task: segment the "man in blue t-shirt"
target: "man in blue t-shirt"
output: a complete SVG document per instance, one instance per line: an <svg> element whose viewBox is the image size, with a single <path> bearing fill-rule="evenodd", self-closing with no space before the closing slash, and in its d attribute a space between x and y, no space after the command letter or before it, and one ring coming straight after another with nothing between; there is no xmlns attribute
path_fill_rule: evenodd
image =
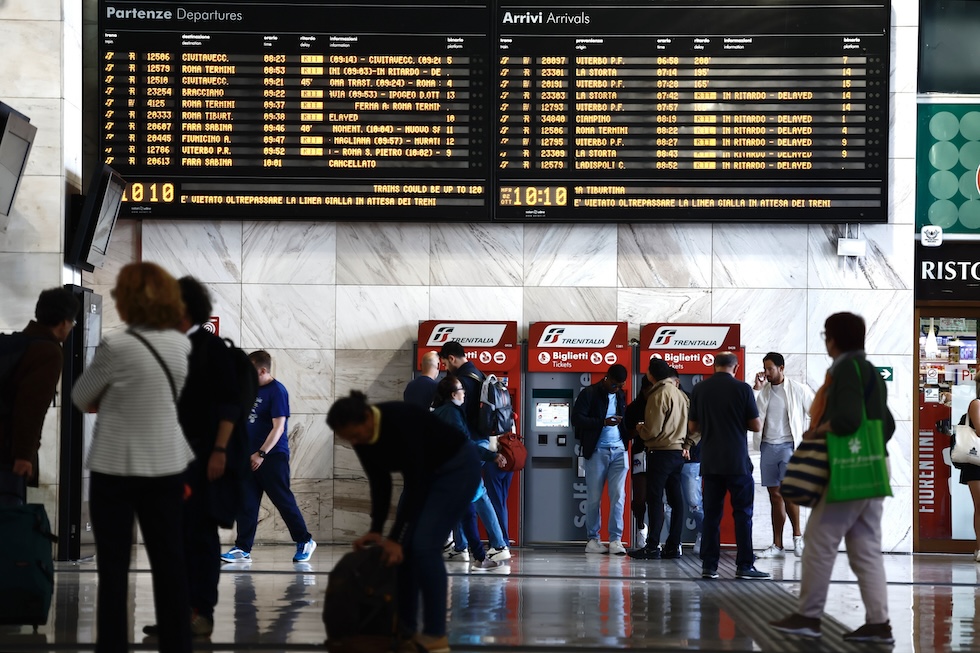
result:
<svg viewBox="0 0 980 653"><path fill-rule="evenodd" d="M691 398L688 430L690 434L700 433L704 516L701 551L703 578L718 578L717 568L720 556L720 527L725 494L730 493L734 520L737 549L736 562L736 577L746 579L769 579L769 574L755 569L752 536L752 521L754 493L753 467L748 455L747 430L758 431L762 427L754 395L751 386L733 377L739 361L733 353L722 353L715 356L714 375L694 386Z"/></svg>
<svg viewBox="0 0 980 653"><path fill-rule="evenodd" d="M255 351L248 355L257 371L259 386L256 401L248 417L247 428L249 445L253 452L250 461L253 473L246 483L242 510L237 520L237 535L235 547L220 556L224 562L238 562L251 560L250 553L255 537L262 494L267 494L285 522L296 547L293 562L307 562L316 546L290 488L289 450L287 432L289 409L288 393L285 387L271 375L271 355L265 351Z"/></svg>

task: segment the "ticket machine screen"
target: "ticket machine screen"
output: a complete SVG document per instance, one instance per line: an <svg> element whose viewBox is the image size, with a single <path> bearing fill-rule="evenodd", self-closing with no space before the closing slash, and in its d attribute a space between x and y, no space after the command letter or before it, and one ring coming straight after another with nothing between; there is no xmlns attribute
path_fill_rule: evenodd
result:
<svg viewBox="0 0 980 653"><path fill-rule="evenodd" d="M541 401L536 404L536 413L535 428L568 428L570 425L570 403L561 401L551 401L547 402Z"/></svg>

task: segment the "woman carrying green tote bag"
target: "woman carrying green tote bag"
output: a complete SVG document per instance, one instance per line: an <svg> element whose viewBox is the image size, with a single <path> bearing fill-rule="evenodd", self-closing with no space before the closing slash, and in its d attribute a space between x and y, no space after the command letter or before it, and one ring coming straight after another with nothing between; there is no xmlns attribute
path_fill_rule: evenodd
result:
<svg viewBox="0 0 980 653"><path fill-rule="evenodd" d="M827 491L811 512L805 532L800 595L797 612L769 624L775 629L788 634L812 638L821 637L820 627L831 576L841 540L845 540L850 566L857 576L866 613L864 626L843 635L846 642L894 643L888 616L887 587L881 547L882 492L887 490L887 465L883 460L885 444L895 430L894 420L887 406L887 390L875 367L865 356L865 326L862 317L849 313L838 313L826 318L823 335L828 355L833 359L824 384L817 393L811 408L811 427L803 436L804 441L826 439L831 470ZM856 490L863 482L848 482L849 471L838 472L833 463L835 452L839 462L843 459L856 468L867 463L885 467L884 484L870 490ZM836 481L841 484L835 502L830 501L830 486Z"/></svg>

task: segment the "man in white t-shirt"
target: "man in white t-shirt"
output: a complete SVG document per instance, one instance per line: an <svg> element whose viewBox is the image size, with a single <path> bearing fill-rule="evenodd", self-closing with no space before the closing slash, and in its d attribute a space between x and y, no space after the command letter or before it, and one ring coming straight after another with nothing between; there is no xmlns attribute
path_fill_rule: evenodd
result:
<svg viewBox="0 0 980 653"><path fill-rule="evenodd" d="M798 505L784 502L779 487L786 472L786 466L809 423L809 410L814 397L814 391L805 384L790 380L784 376L785 357L774 351L763 356L764 371L756 374L754 388L759 415L763 426L762 431L753 433L755 447L760 450L761 484L767 488L770 500L773 534L773 544L758 554L759 558L784 558L783 529L788 516L793 530L793 551L798 558L803 555L803 542Z"/></svg>

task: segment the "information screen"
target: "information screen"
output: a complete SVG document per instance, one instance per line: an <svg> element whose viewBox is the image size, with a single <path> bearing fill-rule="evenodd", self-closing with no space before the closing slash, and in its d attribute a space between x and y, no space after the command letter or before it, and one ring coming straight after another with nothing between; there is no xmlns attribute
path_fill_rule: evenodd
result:
<svg viewBox="0 0 980 653"><path fill-rule="evenodd" d="M459 0L445 5L388 0L366 2L216 0L183 4L159 0L134 0L125 4L100 1L100 145L103 159L130 181L121 214L128 217L443 221L602 222L704 221L709 222L887 222L890 0L704 0L519 3L502 0Z"/></svg>
<svg viewBox="0 0 980 653"><path fill-rule="evenodd" d="M497 9L497 218L529 221L540 219L592 220L614 216L620 219L834 221L887 221L888 31L890 9L887 3L823 2L708 2L668 2L645 5L550 6L502 2Z"/></svg>
<svg viewBox="0 0 980 653"><path fill-rule="evenodd" d="M102 2L100 9L100 51L102 112L101 142L104 159L130 181L122 214L132 216L189 217L256 217L484 220L489 218L487 179L487 108L483 97L488 83L489 9L486 3L462 1L447 4L290 2Z"/></svg>
<svg viewBox="0 0 980 653"><path fill-rule="evenodd" d="M535 428L566 428L570 427L570 404L567 402L537 402L536 409Z"/></svg>

